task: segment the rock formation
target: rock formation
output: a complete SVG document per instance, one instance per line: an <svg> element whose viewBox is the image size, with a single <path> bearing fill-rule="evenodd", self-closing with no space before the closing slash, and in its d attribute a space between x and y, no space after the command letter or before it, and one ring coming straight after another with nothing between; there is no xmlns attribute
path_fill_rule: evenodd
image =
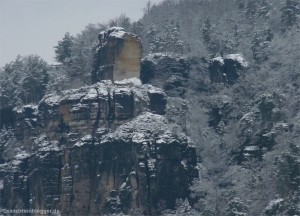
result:
<svg viewBox="0 0 300 216"><path fill-rule="evenodd" d="M100 40L94 59L94 63L92 75L92 84L101 80L121 80L135 77L138 78L140 77L140 64L142 53L142 47L140 39L135 35L131 33L125 32L123 28L117 27L111 27L108 31L101 34L103 39Z"/></svg>
<svg viewBox="0 0 300 216"><path fill-rule="evenodd" d="M143 83L149 83L164 89L169 96L182 96L185 94L187 82L188 77L190 68L188 61L183 57L178 57L170 55L159 53L151 54L142 59L141 68L141 79Z"/></svg>
<svg viewBox="0 0 300 216"><path fill-rule="evenodd" d="M141 85L135 80L119 82L104 81L78 89L65 91L60 95L46 95L37 106L29 105L13 110L15 120L13 128L1 131L0 136L1 157L0 174L0 179L4 186L0 188L1 196L1 205L6 209L59 209L62 215L100 215L116 213L123 213L131 215L158 215L158 205L167 208L174 208L177 198L184 199L188 197L190 182L199 175L196 166L197 162L195 148L184 134L175 134L169 130L169 126L164 116L166 104L166 96L164 92L150 85Z"/></svg>
<svg viewBox="0 0 300 216"><path fill-rule="evenodd" d="M230 54L223 57L219 57L213 58L210 62L209 69L211 82L214 83L222 83L232 85L237 80L243 70L244 71L248 66L248 64L244 57L240 54Z"/></svg>

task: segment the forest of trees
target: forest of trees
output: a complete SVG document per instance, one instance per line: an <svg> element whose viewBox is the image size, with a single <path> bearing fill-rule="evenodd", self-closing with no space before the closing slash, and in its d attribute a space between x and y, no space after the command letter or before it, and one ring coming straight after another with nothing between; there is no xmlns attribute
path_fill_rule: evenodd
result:
<svg viewBox="0 0 300 216"><path fill-rule="evenodd" d="M241 52L249 59L259 63L267 59L272 48L272 41L275 35L277 40L291 34L299 28L299 0L274 1L262 0L233 1L179 0L175 1L165 0L159 5L154 4L150 1L145 5L143 17L137 21L132 21L124 14L110 20L104 24L90 24L80 33L76 35L71 35L67 31L54 48L56 61L61 64L59 68L40 65L42 72L37 74L45 87L48 93L55 89L54 86L59 86L60 82L68 80L65 88L78 87L84 84L90 84L90 75L92 68L93 52L97 42L97 33L112 26L120 26L140 36L143 42L143 54L159 52L183 54L193 56L201 55L209 58L230 53ZM27 59L33 59L29 56L17 58L3 68L2 77L9 73L13 74L10 78L2 79L1 86L1 94L12 98L13 85L7 84L23 73L16 71L20 62L26 63ZM42 97L37 95L30 96L33 92L25 92L26 88L16 93L20 98L18 104L34 102ZM22 77L23 81L30 79ZM45 93L44 89L41 93Z"/></svg>

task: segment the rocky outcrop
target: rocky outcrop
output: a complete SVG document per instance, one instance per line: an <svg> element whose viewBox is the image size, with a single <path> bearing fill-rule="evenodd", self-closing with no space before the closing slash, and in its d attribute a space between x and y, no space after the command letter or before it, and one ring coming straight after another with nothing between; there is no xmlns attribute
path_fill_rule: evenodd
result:
<svg viewBox="0 0 300 216"><path fill-rule="evenodd" d="M0 190L2 199L0 204L6 209L59 209L62 215L100 215L118 213L123 213L131 215L159 215L158 206L165 208L174 208L177 198L185 199L188 195L190 182L199 175L196 167L197 161L195 148L184 134L171 132L167 121L164 116L166 101L166 95L161 90L150 85L140 85L137 80L118 82L105 81L78 89L65 91L60 95L46 95L37 106L27 106L14 110L16 120L14 128L10 131L1 131L0 141L5 152L2 156L2 163L0 167L0 175L3 186ZM7 143L14 143L14 150L11 150ZM15 152L9 153L8 149Z"/></svg>
<svg viewBox="0 0 300 216"><path fill-rule="evenodd" d="M213 58L210 62L209 69L211 82L214 83L224 83L225 85L229 84L230 85L234 84L241 74L248 66L248 64L244 57L240 54L230 54L223 57L219 57Z"/></svg>
<svg viewBox="0 0 300 216"><path fill-rule="evenodd" d="M292 125L288 124L286 120L286 111L282 105L286 103L286 99L284 95L277 92L272 93L274 94L264 94L258 97L257 102L256 100L249 112L245 113L239 121L238 129L240 144L239 150L236 152L239 156L237 157L239 163L245 160L247 161L248 159L255 158L262 159L264 154L272 149L276 143L276 139L279 135L284 134L292 130Z"/></svg>
<svg viewBox="0 0 300 216"><path fill-rule="evenodd" d="M167 95L172 96L182 96L186 93L187 82L190 69L190 66L187 59L183 57L178 57L170 55L159 53L151 54L142 59L141 68L141 74L140 78L143 83L149 83L160 88L164 89Z"/></svg>
<svg viewBox="0 0 300 216"><path fill-rule="evenodd" d="M100 39L99 46L96 51L94 58L94 64L92 74L92 83L94 83L103 80L120 80L132 78L134 77L139 78L140 74L140 64L142 53L142 49L141 40L135 35L131 33L125 32L123 28L118 27L114 27L100 35Z"/></svg>

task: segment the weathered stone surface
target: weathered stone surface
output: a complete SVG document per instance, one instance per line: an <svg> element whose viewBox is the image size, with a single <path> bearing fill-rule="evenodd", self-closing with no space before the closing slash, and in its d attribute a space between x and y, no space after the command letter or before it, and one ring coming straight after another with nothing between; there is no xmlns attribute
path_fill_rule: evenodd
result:
<svg viewBox="0 0 300 216"><path fill-rule="evenodd" d="M282 104L286 103L286 99L284 95L277 92L272 93L274 94L264 94L260 95L253 105L250 111L245 113L239 121L238 129L240 144L240 149L237 153L241 155L238 157L239 162L253 158L256 158L262 160L265 153L273 149L277 142L275 138L292 130L292 126L286 123L286 110L282 109Z"/></svg>
<svg viewBox="0 0 300 216"><path fill-rule="evenodd" d="M248 64L243 55L239 54L230 54L223 57L219 57L213 58L210 62L209 69L211 82L214 83L222 83L231 85L234 84L239 77L242 71L244 71L248 66Z"/></svg>
<svg viewBox="0 0 300 216"><path fill-rule="evenodd" d="M140 85L129 80L120 82L105 81L77 89L65 91L60 95L47 95L40 102L38 106L27 106L15 110L16 123L13 129L16 148L16 152L13 157L3 157L0 169L0 180L4 186L0 189L2 206L7 209L59 209L62 215L97 215L125 213L131 215L137 212L147 215L157 215L158 204L164 203L166 208L173 208L177 198L185 199L189 192L189 185L193 178L198 176L196 165L197 161L195 149L185 135L172 133L165 117L159 114L164 114L166 97L163 91L150 85ZM7 134L3 140L9 139L9 134ZM39 123L34 123L37 118ZM1 135L5 136L2 130Z"/></svg>
<svg viewBox="0 0 300 216"><path fill-rule="evenodd" d="M135 35L131 33L126 32L121 28L112 28L103 34L105 36L96 51L94 58L94 64L92 74L92 84L101 80L121 80L135 77L138 78L140 77L140 64L142 53L142 48L140 39Z"/></svg>
<svg viewBox="0 0 300 216"><path fill-rule="evenodd" d="M143 83L149 83L165 90L167 95L172 96L183 96L186 91L187 79L189 74L190 68L188 61L184 58L160 53L154 53L156 54L151 54L142 59L141 68L141 79Z"/></svg>

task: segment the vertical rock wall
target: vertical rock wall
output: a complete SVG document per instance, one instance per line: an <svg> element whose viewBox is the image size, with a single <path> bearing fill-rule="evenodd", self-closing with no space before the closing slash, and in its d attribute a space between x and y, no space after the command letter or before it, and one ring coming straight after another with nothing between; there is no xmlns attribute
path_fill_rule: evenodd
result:
<svg viewBox="0 0 300 216"><path fill-rule="evenodd" d="M4 187L0 191L2 199L0 204L6 209L59 209L62 215L100 215L118 213L132 214L158 215L158 205L167 208L173 208L177 198L187 198L190 181L198 175L196 167L197 160L195 150L185 135L172 133L169 129L168 123L163 116L166 104L166 95L159 89L149 85L138 85L131 83L103 81L94 85L66 91L61 96L49 95L43 98L38 106L27 106L14 111L16 122L13 132L13 136L6 138L6 143L15 140L15 150L20 152L15 155L2 154L6 164L0 167L0 172Z"/></svg>
<svg viewBox="0 0 300 216"><path fill-rule="evenodd" d="M136 35L126 32L121 28L111 28L105 33L105 37L102 42L100 42L99 46L96 51L94 59L94 64L92 74L92 84L101 80L120 80L132 78L134 77L139 78L140 76L140 64L142 53L142 47L140 39Z"/></svg>

